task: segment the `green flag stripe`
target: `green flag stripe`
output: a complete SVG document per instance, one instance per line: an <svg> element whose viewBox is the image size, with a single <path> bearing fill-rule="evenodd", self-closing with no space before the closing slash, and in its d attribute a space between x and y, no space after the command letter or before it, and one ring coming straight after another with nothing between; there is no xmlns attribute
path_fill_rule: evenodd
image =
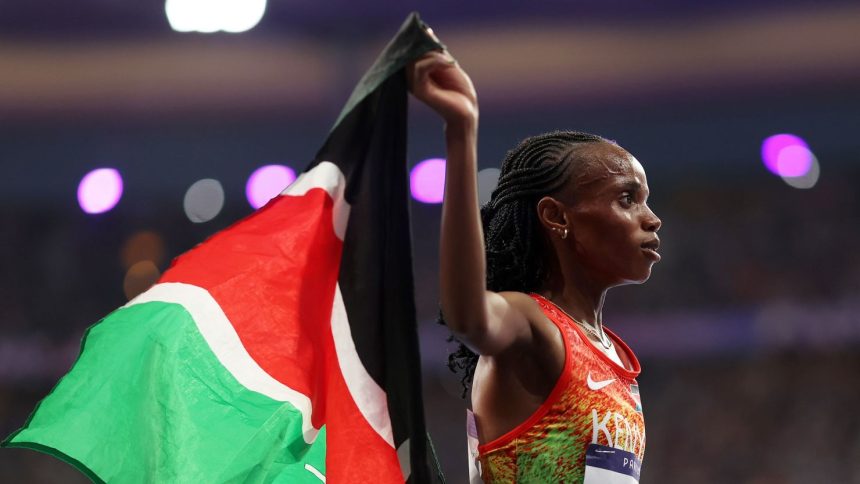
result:
<svg viewBox="0 0 860 484"><path fill-rule="evenodd" d="M81 355L72 370L41 403L23 429L11 437L4 445L34 448L62 457L92 477L109 482L229 482L240 478L244 482L321 482L304 464L325 473L325 435L310 446L303 440L302 413L288 402L278 401L244 387L224 368L199 331L191 315L182 305L162 302L141 302L115 311L88 330Z"/></svg>
<svg viewBox="0 0 860 484"><path fill-rule="evenodd" d="M243 345L236 331L220 306L206 289L190 284L172 282L157 284L128 303L126 307L154 301L180 304L189 312L200 333L221 364L245 387L279 401L288 402L301 411L302 435L307 443L313 442L318 431L311 423L312 404L308 396L296 391L276 380L262 369L253 359Z"/></svg>

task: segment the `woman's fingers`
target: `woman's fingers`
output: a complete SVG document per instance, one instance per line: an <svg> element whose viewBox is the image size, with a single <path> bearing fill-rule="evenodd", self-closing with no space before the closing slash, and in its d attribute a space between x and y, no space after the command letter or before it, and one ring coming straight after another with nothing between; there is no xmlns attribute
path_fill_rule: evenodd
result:
<svg viewBox="0 0 860 484"><path fill-rule="evenodd" d="M414 90L416 86L420 87L426 84L430 73L437 69L454 66L456 62L449 54L443 54L439 52L432 52L427 54L414 63L411 70L410 86Z"/></svg>
<svg viewBox="0 0 860 484"><path fill-rule="evenodd" d="M407 72L410 89L415 97L419 99L441 114L448 121L466 116L474 116L477 111L477 101L473 86L467 75L457 64L451 55L445 51L436 51L427 54L411 65Z"/></svg>

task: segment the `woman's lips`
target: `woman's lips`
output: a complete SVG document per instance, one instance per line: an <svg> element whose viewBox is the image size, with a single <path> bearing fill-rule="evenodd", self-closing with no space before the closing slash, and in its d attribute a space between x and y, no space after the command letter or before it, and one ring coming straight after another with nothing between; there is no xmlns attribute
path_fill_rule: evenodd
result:
<svg viewBox="0 0 860 484"><path fill-rule="evenodd" d="M661 257L659 253L655 250L650 248L642 247L642 251L645 253L646 257L647 257L655 261L660 261Z"/></svg>

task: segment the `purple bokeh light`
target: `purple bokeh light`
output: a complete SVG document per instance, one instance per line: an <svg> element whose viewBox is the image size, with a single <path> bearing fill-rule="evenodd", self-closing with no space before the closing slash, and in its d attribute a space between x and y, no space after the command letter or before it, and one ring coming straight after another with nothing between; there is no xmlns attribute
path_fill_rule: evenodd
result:
<svg viewBox="0 0 860 484"><path fill-rule="evenodd" d="M782 177L798 177L806 175L809 171L813 161L813 156L806 142L798 136L784 133L771 136L765 139L762 145L762 160L770 172Z"/></svg>
<svg viewBox="0 0 860 484"><path fill-rule="evenodd" d="M120 200L123 192L123 181L119 172L113 168L100 168L91 171L84 176L78 186L77 195L79 204L83 211L89 214L97 214L106 212L115 207Z"/></svg>
<svg viewBox="0 0 860 484"><path fill-rule="evenodd" d="M250 176L246 185L246 197L251 206L255 209L262 207L270 200L278 195L296 179L296 172L291 168L284 165L265 165L255 170Z"/></svg>
<svg viewBox="0 0 860 484"><path fill-rule="evenodd" d="M439 158L431 158L423 161L417 164L411 171L410 177L411 195L418 201L429 204L437 204L442 202L444 193L444 187L446 160Z"/></svg>

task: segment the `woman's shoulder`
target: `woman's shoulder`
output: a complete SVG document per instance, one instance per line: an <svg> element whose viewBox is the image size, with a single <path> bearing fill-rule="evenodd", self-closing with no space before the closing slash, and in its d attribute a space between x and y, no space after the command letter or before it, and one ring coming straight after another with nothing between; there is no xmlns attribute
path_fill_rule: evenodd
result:
<svg viewBox="0 0 860 484"><path fill-rule="evenodd" d="M499 291L498 294L506 300L513 306L520 308L537 307L537 303L534 297L529 293L517 291Z"/></svg>
<svg viewBox="0 0 860 484"><path fill-rule="evenodd" d="M497 293L508 302L507 303L514 309L517 310L526 317L529 321L533 322L540 321L547 317L540 303L541 296L532 293L528 293L517 291L501 291Z"/></svg>

